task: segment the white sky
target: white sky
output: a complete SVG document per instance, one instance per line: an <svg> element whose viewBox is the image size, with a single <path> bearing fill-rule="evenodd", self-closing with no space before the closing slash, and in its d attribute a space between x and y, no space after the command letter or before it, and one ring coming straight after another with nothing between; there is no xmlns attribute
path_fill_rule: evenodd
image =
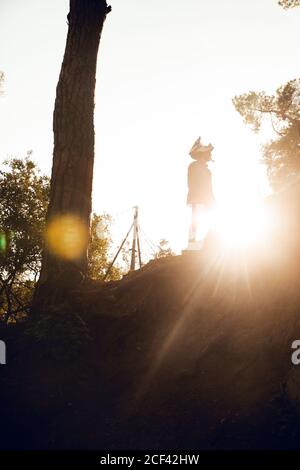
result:
<svg viewBox="0 0 300 470"><path fill-rule="evenodd" d="M262 169L258 166L260 137L255 136L243 123L241 118L234 109L231 100L235 95L252 90L264 90L271 92L290 79L299 77L300 9L285 11L277 5L277 0L111 0L112 11L107 17L100 46L97 77L95 120L96 148L93 200L94 211L100 212L104 210L113 214L128 211L116 217L115 237L117 242L130 225L133 205L140 205L141 224L151 240L156 241L165 236L176 250L184 247L187 232L186 189L186 172L189 162L188 151L199 134L205 143L211 142L215 145L214 156L216 162L212 167L216 197L220 200L228 193L239 190L251 192L262 191L266 186ZM24 156L30 148L42 171L50 174L52 158L52 117L56 86L66 41L68 0L0 0L0 69L5 72L5 94L0 101L0 160L12 155Z"/></svg>

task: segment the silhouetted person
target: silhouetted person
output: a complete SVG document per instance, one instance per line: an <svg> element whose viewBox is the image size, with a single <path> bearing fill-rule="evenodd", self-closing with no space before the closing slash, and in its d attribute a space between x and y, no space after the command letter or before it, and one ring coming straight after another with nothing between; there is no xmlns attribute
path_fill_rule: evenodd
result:
<svg viewBox="0 0 300 470"><path fill-rule="evenodd" d="M200 136L196 141L191 149L189 154L195 161L190 164L188 168L188 188L189 190L186 203L192 207L192 218L189 233L189 247L192 248L190 244L196 241L198 224L198 216L201 212L206 211L213 206L215 201L213 196L211 172L207 166L208 162L212 160L211 155L213 148L212 143L205 147L201 142Z"/></svg>

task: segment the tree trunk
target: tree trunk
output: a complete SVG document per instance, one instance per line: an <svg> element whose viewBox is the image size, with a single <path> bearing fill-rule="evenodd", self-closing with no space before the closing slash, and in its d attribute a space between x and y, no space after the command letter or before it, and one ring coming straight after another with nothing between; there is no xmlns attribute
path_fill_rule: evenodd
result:
<svg viewBox="0 0 300 470"><path fill-rule="evenodd" d="M53 122L54 140L54 147L50 197L47 219L47 227L57 217L67 214L76 217L83 225L88 233L90 223L94 152L94 102L95 80L98 50L103 24L107 14L110 10L105 0L70 0L70 11L67 18L69 23L66 47L56 92L56 97ZM56 290L64 290L64 280L75 283L80 273L86 274L87 264L87 239L84 243L84 248L76 259L65 259L52 252L47 244L44 249L41 273L34 299L34 304L38 303L53 284Z"/></svg>

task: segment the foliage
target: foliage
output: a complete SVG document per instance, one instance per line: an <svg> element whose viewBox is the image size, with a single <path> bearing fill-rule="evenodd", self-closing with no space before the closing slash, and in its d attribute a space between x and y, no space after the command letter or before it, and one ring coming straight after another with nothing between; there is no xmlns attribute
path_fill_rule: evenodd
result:
<svg viewBox="0 0 300 470"><path fill-rule="evenodd" d="M169 242L165 239L161 239L159 243L158 250L156 254L155 255L155 259L158 259L170 256L174 256L174 252L172 250L169 246Z"/></svg>
<svg viewBox="0 0 300 470"><path fill-rule="evenodd" d="M39 273L41 264L46 215L49 197L50 185L48 177L40 175L37 167L31 157L30 151L25 159L14 158L4 163L4 168L0 173L0 320L7 322L16 320L25 317ZM108 214L93 214L88 254L88 275L94 279L102 279L111 261L111 255L112 239L110 231L112 220ZM124 270L119 266L114 266L106 280L119 279L122 275ZM128 262L128 252L125 247L122 253L124 267Z"/></svg>
<svg viewBox="0 0 300 470"><path fill-rule="evenodd" d="M14 158L4 163L3 168L0 172L0 321L15 321L26 318L35 285L40 271L46 215L50 189L49 178L41 175L29 152L25 159ZM92 217L90 238L88 250L88 276L93 279L102 279L111 263L113 242L111 233L112 217L105 213L101 215L94 213ZM131 249L127 241L120 254L120 264L113 266L106 280L116 280L121 278L123 274L129 270ZM174 255L166 240L161 239L155 258L159 258Z"/></svg>
<svg viewBox="0 0 300 470"><path fill-rule="evenodd" d="M285 9L288 9L296 7L300 5L300 0L281 0L277 3Z"/></svg>
<svg viewBox="0 0 300 470"><path fill-rule="evenodd" d="M49 193L49 178L39 175L36 165L32 160L30 151L25 159L14 158L4 162L5 169L0 171L0 260L0 318L6 321L25 311L30 300L34 283L40 268L42 244Z"/></svg>
<svg viewBox="0 0 300 470"><path fill-rule="evenodd" d="M2 85L3 87L4 78L4 74L1 70L0 72L0 95L3 94Z"/></svg>
<svg viewBox="0 0 300 470"><path fill-rule="evenodd" d="M78 356L83 349L90 343L91 339L89 329L86 323L78 313L71 310L67 303L64 305L50 307L43 315L41 315L28 325L25 333L38 343L42 345L42 349L50 358L61 361L66 360L70 360Z"/></svg>
<svg viewBox="0 0 300 470"><path fill-rule="evenodd" d="M110 229L112 222L111 216L105 213L101 215L94 213L92 217L91 226L91 233L88 251L88 275L93 279L102 279L104 276L111 262L111 257L110 253L112 245L112 239ZM107 280L115 280L120 279L124 272L120 266L114 265L110 271L110 273L107 277ZM123 261L126 261L126 254L124 250L122 251Z"/></svg>
<svg viewBox="0 0 300 470"><path fill-rule="evenodd" d="M237 111L241 114L245 123L251 127L255 132L259 132L265 117L268 116L272 125L275 137L263 146L263 159L267 167L270 179L275 189L279 189L299 177L300 173L300 81L295 79L277 89L275 95L268 95L264 92L251 92L238 96L233 99L233 103Z"/></svg>

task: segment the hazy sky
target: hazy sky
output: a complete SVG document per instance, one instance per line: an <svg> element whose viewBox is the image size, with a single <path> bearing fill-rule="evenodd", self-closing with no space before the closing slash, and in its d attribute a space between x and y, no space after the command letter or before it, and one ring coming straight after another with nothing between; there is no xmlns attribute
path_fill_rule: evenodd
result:
<svg viewBox="0 0 300 470"><path fill-rule="evenodd" d="M116 217L116 236L120 237L132 220L130 209L135 203L140 205L141 223L151 239L167 238L175 248L183 247L186 241L186 172L189 162L188 151L198 135L215 146L213 172L216 197L221 199L231 192L259 191L265 188L264 178L258 164L260 138L247 129L232 105L231 99L236 95L251 90L264 90L271 92L288 80L299 77L300 9L285 11L277 5L276 0L111 0L112 12L108 15L101 40L97 74L95 121L96 149L93 200L94 210L115 213L128 211ZM0 69L5 72L5 95L0 100L0 156L2 160L11 155L23 156L30 149L43 172L50 173L52 156L52 117L56 86L66 41L68 0L0 0ZM237 185L233 185L233 174Z"/></svg>

